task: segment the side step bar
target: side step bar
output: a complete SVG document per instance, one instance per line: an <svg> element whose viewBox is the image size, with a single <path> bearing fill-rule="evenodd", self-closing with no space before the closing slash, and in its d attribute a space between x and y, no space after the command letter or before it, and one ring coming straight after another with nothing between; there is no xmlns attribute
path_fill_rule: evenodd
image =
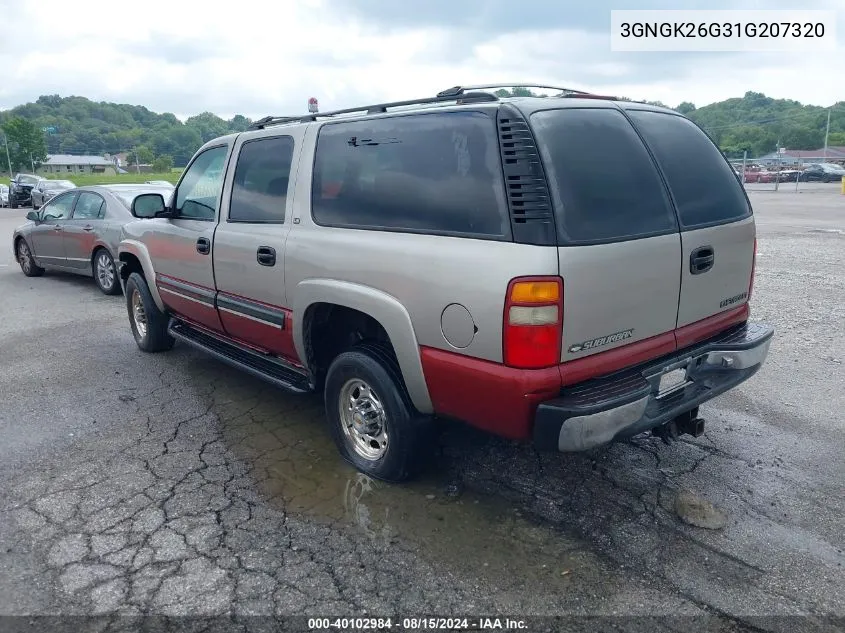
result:
<svg viewBox="0 0 845 633"><path fill-rule="evenodd" d="M171 319L167 330L173 337L194 347L230 365L292 392L299 393L311 392L312 388L308 376L303 372L272 357L245 349L176 319Z"/></svg>

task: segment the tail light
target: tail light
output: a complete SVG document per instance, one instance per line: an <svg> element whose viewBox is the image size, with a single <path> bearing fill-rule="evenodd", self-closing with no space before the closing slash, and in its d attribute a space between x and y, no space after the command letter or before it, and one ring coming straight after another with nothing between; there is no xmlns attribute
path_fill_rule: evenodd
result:
<svg viewBox="0 0 845 633"><path fill-rule="evenodd" d="M509 367L537 369L559 364L562 341L563 302L563 283L561 277L524 277L514 279L509 283L505 304L503 330L503 351L504 363Z"/></svg>
<svg viewBox="0 0 845 633"><path fill-rule="evenodd" d="M752 261L752 265L751 276L749 284L748 295L747 300L750 304L754 283L754 279L756 267L757 240L755 236L754 243L754 249Z"/></svg>

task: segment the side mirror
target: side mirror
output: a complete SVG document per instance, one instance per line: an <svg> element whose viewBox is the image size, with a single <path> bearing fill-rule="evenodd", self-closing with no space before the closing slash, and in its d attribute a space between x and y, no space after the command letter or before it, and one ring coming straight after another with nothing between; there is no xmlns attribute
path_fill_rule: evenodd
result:
<svg viewBox="0 0 845 633"><path fill-rule="evenodd" d="M35 222L39 222L40 218L38 212L34 211L29 211L26 216L27 220Z"/></svg>
<svg viewBox="0 0 845 633"><path fill-rule="evenodd" d="M157 193L148 193L137 196L133 201L131 207L131 213L135 218L149 219L157 217L164 217L167 211L164 199L162 195Z"/></svg>

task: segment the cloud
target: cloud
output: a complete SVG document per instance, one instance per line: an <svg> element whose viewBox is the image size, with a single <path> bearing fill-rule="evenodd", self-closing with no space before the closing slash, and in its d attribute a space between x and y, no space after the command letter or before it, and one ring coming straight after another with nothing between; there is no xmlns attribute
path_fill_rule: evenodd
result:
<svg viewBox="0 0 845 633"><path fill-rule="evenodd" d="M559 0L537 0L533 2L432 0L414 4L372 0L242 0L224 12L196 3L149 0L131 7L101 0L89 0L69 11L64 0L16 0L3 9L4 36L0 43L0 67L5 68L0 90L0 108L5 109L47 94L80 95L96 100L138 104L159 112L173 112L183 118L206 110L225 116L303 113L308 96L318 96L322 110L427 95L456 84L508 81L535 81L676 104L687 99L699 105L743 94L747 89L825 106L843 98L841 86L830 79L830 70L806 55L735 53L709 54L614 53L609 50L610 10L619 0L568 4ZM712 8L716 2L640 0L637 8ZM794 3L783 0L724 1L722 7L794 8ZM817 0L814 9L833 8L840 0Z"/></svg>

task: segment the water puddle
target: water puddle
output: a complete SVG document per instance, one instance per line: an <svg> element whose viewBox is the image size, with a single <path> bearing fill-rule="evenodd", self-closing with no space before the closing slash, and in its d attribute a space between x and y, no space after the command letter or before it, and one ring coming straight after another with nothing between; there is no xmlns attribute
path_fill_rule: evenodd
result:
<svg viewBox="0 0 845 633"><path fill-rule="evenodd" d="M574 578L586 579L579 571L593 569L589 575L595 578L596 559L579 541L548 526L539 525L525 518L517 508L497 498L460 490L450 484L449 464L413 483L399 486L375 481L342 462L326 430L321 401L315 397L295 397L267 390L259 396L214 406L223 424L227 443L238 458L252 464L261 495L288 512L357 530L369 536L378 547L388 547L397 540L415 545L422 555L457 572L493 582L500 588L534 586L553 592L565 589Z"/></svg>

